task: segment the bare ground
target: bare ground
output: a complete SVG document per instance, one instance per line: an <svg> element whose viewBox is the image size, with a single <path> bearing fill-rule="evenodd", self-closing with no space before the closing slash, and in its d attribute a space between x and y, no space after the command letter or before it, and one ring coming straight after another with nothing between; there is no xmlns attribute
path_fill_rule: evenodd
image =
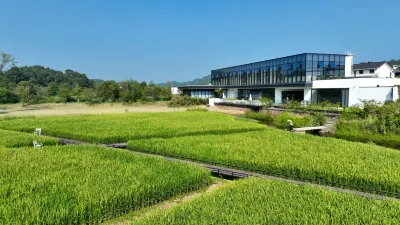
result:
<svg viewBox="0 0 400 225"><path fill-rule="evenodd" d="M60 103L40 104L23 107L22 104L14 104L0 105L0 118L5 117L45 116L68 115L91 114L108 114L132 112L174 112L185 111L188 109L184 107L178 108L171 108L167 106L165 102L158 102L154 103L126 105L119 103L107 103L95 105L88 105L84 103L70 103L68 104ZM210 111L223 113L235 116L243 115L247 109L223 106L213 106L206 108Z"/></svg>
<svg viewBox="0 0 400 225"><path fill-rule="evenodd" d="M0 118L6 116L43 116L66 115L89 114L110 114L114 113L137 112L162 112L185 111L187 108L170 108L164 103L151 103L143 104L125 105L118 103L106 104L102 104L94 105L90 106L84 103L71 103L67 104L59 103L53 103L51 104L41 104L24 107L20 104L0 105L0 109L4 108L4 113L0 113Z"/></svg>

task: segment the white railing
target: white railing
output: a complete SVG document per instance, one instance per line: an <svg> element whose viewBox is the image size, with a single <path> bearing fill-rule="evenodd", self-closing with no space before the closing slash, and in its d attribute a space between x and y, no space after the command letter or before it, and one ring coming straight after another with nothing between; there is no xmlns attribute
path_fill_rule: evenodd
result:
<svg viewBox="0 0 400 225"><path fill-rule="evenodd" d="M229 100L215 98L214 103L221 103L237 105L248 106L263 106L266 104L258 100Z"/></svg>

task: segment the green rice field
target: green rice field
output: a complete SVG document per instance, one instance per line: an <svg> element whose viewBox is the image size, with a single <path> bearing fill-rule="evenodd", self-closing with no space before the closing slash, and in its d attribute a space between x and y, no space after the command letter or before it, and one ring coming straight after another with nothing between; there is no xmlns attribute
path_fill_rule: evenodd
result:
<svg viewBox="0 0 400 225"><path fill-rule="evenodd" d="M194 160L200 160L218 164L222 164L237 168L244 168L244 170L256 170L270 174L281 174L293 177L322 180L389 192L400 193L400 152L395 150L382 147L330 138L324 138L315 136L295 134L271 128L261 131L225 135L216 135L181 137L166 139L157 138L144 140L133 140L128 142L128 148L139 151L186 158Z"/></svg>
<svg viewBox="0 0 400 225"><path fill-rule="evenodd" d="M397 199L378 200L335 191L330 189L259 178L251 178L228 182L212 191L197 194L182 202L173 200L209 186L214 180L205 169L193 165L169 161L161 158L141 155L133 151L137 151L185 158L270 174L284 175L289 177L328 181L366 188L366 192L376 190L400 194L400 151L367 144L350 142L338 139L296 134L272 128L256 123L217 113L191 112L157 113L131 113L107 115L90 115L16 118L0 121L0 224L95 224L112 221L129 213L137 213L134 219L130 218L122 223L147 224L400 224L400 204ZM43 135L95 143L115 143L128 141L128 148L132 151L108 148L92 145L59 145L56 138L33 135L33 129L41 127ZM33 149L32 140L45 144L43 148ZM173 202L169 206L157 208L168 200Z"/></svg>
<svg viewBox="0 0 400 225"><path fill-rule="evenodd" d="M250 178L234 182L211 193L206 194L188 202L165 211L159 211L151 215L142 217L133 224L143 225L152 224L179 224L183 225L190 224L292 224L398 224L400 220L400 202L390 200L373 200L346 193L340 193L307 185L301 186L280 181Z"/></svg>
<svg viewBox="0 0 400 225"><path fill-rule="evenodd" d="M31 133L38 127L42 128L42 133L45 135L92 142L97 143L112 143L127 142L128 140L152 138L156 137L163 138L198 135L205 134L224 134L245 132L249 131L262 130L266 126L252 122L238 120L234 117L218 113L206 112L171 112L167 113L137 113L94 115L63 116L49 117L25 118L0 121L0 129L14 130Z"/></svg>
<svg viewBox="0 0 400 225"><path fill-rule="evenodd" d="M156 158L140 156L121 150L90 146L65 146L61 147L45 147L38 149L28 148L0 149L0 157L2 161L0 165L0 224L74 224L97 223L120 215L132 210L135 210L158 203L167 199L208 185L211 179L209 173L205 170L194 166L172 162Z"/></svg>
<svg viewBox="0 0 400 225"><path fill-rule="evenodd" d="M33 141L35 141L35 139L38 143L42 143L45 146L53 145L57 145L58 143L57 139L48 137L34 135L32 130L32 134L28 134L19 132L3 130L0 129L0 148L1 146L8 147L27 147L32 146L33 148Z"/></svg>

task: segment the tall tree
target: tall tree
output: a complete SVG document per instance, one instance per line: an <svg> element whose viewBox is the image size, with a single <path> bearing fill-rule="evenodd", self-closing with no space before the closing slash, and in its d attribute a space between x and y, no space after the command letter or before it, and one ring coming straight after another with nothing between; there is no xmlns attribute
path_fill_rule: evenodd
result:
<svg viewBox="0 0 400 225"><path fill-rule="evenodd" d="M4 52L0 52L1 57L0 66L0 71L4 71L9 67L15 66L16 62L15 63L15 58L10 54L8 54Z"/></svg>
<svg viewBox="0 0 400 225"><path fill-rule="evenodd" d="M146 99L147 100L154 101L159 99L160 93L161 95L161 90L159 86L156 85L151 81L147 87L146 86L144 94Z"/></svg>
<svg viewBox="0 0 400 225"><path fill-rule="evenodd" d="M55 82L50 82L47 87L47 95L50 96L54 96L58 94L59 90L59 84L58 84Z"/></svg>
<svg viewBox="0 0 400 225"><path fill-rule="evenodd" d="M99 85L96 90L96 93L99 98L103 101L113 102L119 98L119 90L120 88L118 84L114 81L105 81Z"/></svg>
<svg viewBox="0 0 400 225"><path fill-rule="evenodd" d="M24 106L27 105L31 104L38 103L40 98L40 92L39 87L35 86L35 85L28 81L21 81L18 85L16 92L18 96L21 100Z"/></svg>
<svg viewBox="0 0 400 225"><path fill-rule="evenodd" d="M1 88L0 86L0 104L17 103L19 100L17 95L11 91L5 88Z"/></svg>

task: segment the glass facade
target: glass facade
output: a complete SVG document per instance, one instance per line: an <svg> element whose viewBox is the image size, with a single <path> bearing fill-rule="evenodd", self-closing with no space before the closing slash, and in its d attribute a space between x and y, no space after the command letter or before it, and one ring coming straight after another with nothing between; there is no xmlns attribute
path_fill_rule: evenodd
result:
<svg viewBox="0 0 400 225"><path fill-rule="evenodd" d="M211 71L211 84L217 86L246 86L267 85L284 84L303 83L314 80L323 79L331 79L343 77L345 76L345 55L329 54L303 53L305 54L302 54L285 57L247 64L214 70Z"/></svg>
<svg viewBox="0 0 400 225"><path fill-rule="evenodd" d="M349 89L344 88L346 89L313 89L312 91L311 102L314 103L319 104L324 101L328 101L331 103L337 103L343 107L344 106L348 106L349 96Z"/></svg>

